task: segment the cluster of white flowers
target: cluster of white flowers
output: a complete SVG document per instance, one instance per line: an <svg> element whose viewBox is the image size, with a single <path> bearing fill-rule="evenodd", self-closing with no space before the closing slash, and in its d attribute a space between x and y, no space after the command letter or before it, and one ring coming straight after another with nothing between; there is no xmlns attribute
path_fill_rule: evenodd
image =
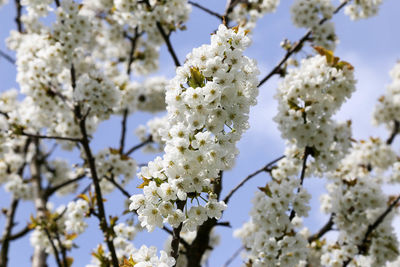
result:
<svg viewBox="0 0 400 267"><path fill-rule="evenodd" d="M392 79L392 83L387 86L387 90L386 95L380 97L378 102L375 108L373 116L373 123L377 125L381 124L385 124L391 131L393 129L393 125L394 121L400 121L400 115L399 117L400 111L400 62L398 62L393 68L390 72L390 75Z"/></svg>
<svg viewBox="0 0 400 267"><path fill-rule="evenodd" d="M168 81L165 77L154 77L146 79L143 83L134 82L130 83L121 85L121 110L128 109L131 111L137 110L141 111L154 113L164 111L166 107L165 100L165 96L166 88Z"/></svg>
<svg viewBox="0 0 400 267"><path fill-rule="evenodd" d="M150 120L144 125L139 125L135 132L135 133L143 143L151 136L152 142L144 147L144 152L160 152L164 150L165 146L165 142L162 137L162 133L168 131L169 123L168 116L156 117Z"/></svg>
<svg viewBox="0 0 400 267"><path fill-rule="evenodd" d="M277 94L275 96L279 103L278 108L278 114L274 117L283 138L295 143L298 148L311 148L312 155L320 169L332 169L343 156L350 145L350 123L339 124L332 120L332 116L352 93L355 89L355 82L352 68L348 63L341 61L332 55L330 51L320 48L326 56L318 55L302 60L300 68L290 69L283 82L279 85Z"/></svg>
<svg viewBox="0 0 400 267"><path fill-rule="evenodd" d="M64 215L63 215L65 222L65 227L66 231L69 231L77 234L81 234L84 232L88 225L87 224L84 220L85 215L89 212L89 206L88 202L82 199L78 199L77 201L73 201L68 204L67 209Z"/></svg>
<svg viewBox="0 0 400 267"><path fill-rule="evenodd" d="M299 186L299 180L295 179L284 179L282 180L274 180L261 189L263 192L257 192L253 201L253 207L250 214L252 219L243 225L242 228L235 231L234 235L242 240L244 247L248 250L246 254L247 261L254 266L296 266L302 261L306 259L308 251L307 247L308 243L305 237L294 229L298 226L300 220L299 216L307 216L308 212L310 208L307 204L311 196L303 187L296 195L295 191ZM291 209L294 211L297 217L290 218Z"/></svg>
<svg viewBox="0 0 400 267"><path fill-rule="evenodd" d="M387 207L387 198L383 193L380 186L374 179L367 175L363 177L358 177L350 182L344 180L337 180L327 187L329 195L325 195L322 199L322 206L327 212L335 214L333 220L339 231L338 241L333 244L328 244L325 248L326 252L321 256L321 263L325 266L334 266L341 265L344 261L354 258L354 266L383 266L386 261L393 261L400 255L396 248L400 245L395 237L394 230L391 224L393 218L393 214L389 215L385 219L371 234L369 243L366 251L362 252L359 247L364 240L368 227L374 223ZM362 265L361 262L368 258L369 265ZM355 256L362 253L365 256Z"/></svg>
<svg viewBox="0 0 400 267"><path fill-rule="evenodd" d="M329 19L332 17L334 9L331 0L296 0L291 7L291 14L292 20L295 26L305 28L312 29L312 41L314 45L322 46L326 48L331 50L335 49L337 41L337 37L335 31L334 24L331 22L326 22L320 26L319 22L324 18Z"/></svg>
<svg viewBox="0 0 400 267"><path fill-rule="evenodd" d="M120 98L120 91L116 87L109 79L98 72L94 71L88 74L84 74L79 77L76 83L76 87L73 95L75 100L85 104L87 110L89 109L100 118L107 118L113 112L113 108L119 104Z"/></svg>
<svg viewBox="0 0 400 267"><path fill-rule="evenodd" d="M256 25L257 20L264 16L265 14L275 12L276 9L280 2L280 0L250 0L241 2L234 7L232 11L229 15L229 19L230 19L236 22L241 26L249 30L253 29Z"/></svg>
<svg viewBox="0 0 400 267"><path fill-rule="evenodd" d="M368 140L354 143L350 153L342 160L336 169L328 174L331 183L327 185L328 194L321 195L321 211L330 214L334 214L333 220L339 232L337 242L324 244L320 263L325 266L333 266L340 265L349 259L353 259L354 266L383 266L385 262L395 260L399 253L397 250L398 244L391 225L393 214L388 215L382 223L370 234L368 244L363 244L367 230L387 208L387 198L381 188L385 172L396 162L396 155L390 146L378 139L372 138Z"/></svg>
<svg viewBox="0 0 400 267"><path fill-rule="evenodd" d="M110 179L114 179L123 187L133 179L135 174L137 170L137 166L136 161L128 156L121 155L120 151L110 148L106 148L108 149L101 150L95 157L96 166L98 174L98 176L104 178L100 181L100 185L103 193L107 194L112 192L115 188L114 184L103 177L107 177Z"/></svg>
<svg viewBox="0 0 400 267"><path fill-rule="evenodd" d="M345 14L347 14L353 20L363 19L371 17L377 14L379 9L379 6L382 4L383 0L358 0L356 1L350 1L345 8ZM340 0L343 2L346 0Z"/></svg>
<svg viewBox="0 0 400 267"><path fill-rule="evenodd" d="M187 259L185 246L183 246L180 242L179 247L179 255L176 261L176 267L184 267L188 266L188 259ZM181 232L180 234L180 238L182 238L187 244L191 245L197 235L197 234L196 230L192 232ZM216 234L214 230L215 229L214 227L210 234L209 242L208 244L209 248L213 248L217 246L219 244L220 240L220 236ZM200 264L202 265L206 263L210 255L212 250L208 249L207 249L203 255ZM171 250L171 242L172 238L171 236L166 240L165 245L165 250L168 254Z"/></svg>
<svg viewBox="0 0 400 267"><path fill-rule="evenodd" d="M382 182L385 171L396 162L397 157L392 148L379 138L370 138L370 140L353 143L353 146L351 150L341 162L339 168L329 174L330 177L334 179L343 179L347 181L351 181L358 177L363 177L370 174L373 170L375 178L378 182Z"/></svg>
<svg viewBox="0 0 400 267"><path fill-rule="evenodd" d="M219 218L226 206L222 201L218 202L211 188L211 184L218 176L220 171L231 168L238 152L235 145L243 133L248 127L248 115L250 106L255 104L255 99L258 93L256 76L258 72L255 62L242 55L244 49L250 44L250 40L246 35L244 30L239 28L229 29L221 24L216 34L212 35L211 45L205 45L195 49L188 55L185 65L177 69L177 75L170 83L167 88L166 97L169 124L168 131L162 132L162 137L166 142L164 158L158 157L147 166L142 168L138 176L144 180L144 195L134 195L132 199L131 210L137 210L142 226L151 231L157 226L161 228L164 221L176 227L182 222L184 231L193 231L209 217ZM206 206L193 206L184 213L182 209L173 207L175 201L186 201L187 197L196 198L204 192L209 194Z"/></svg>

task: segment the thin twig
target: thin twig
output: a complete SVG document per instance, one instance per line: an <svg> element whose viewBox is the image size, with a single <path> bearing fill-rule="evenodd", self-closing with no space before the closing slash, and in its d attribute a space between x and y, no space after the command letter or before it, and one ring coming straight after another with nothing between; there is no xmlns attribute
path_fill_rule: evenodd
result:
<svg viewBox="0 0 400 267"><path fill-rule="evenodd" d="M211 10L199 4L192 1L188 1L188 3L206 12L207 13L216 17L222 21L223 20L223 16L218 13Z"/></svg>
<svg viewBox="0 0 400 267"><path fill-rule="evenodd" d="M63 267L63 266L59 257L59 253L58 250L55 245L53 239L52 239L50 234L47 228L45 227L43 227L43 231L44 231L50 243L54 253L57 264L59 267Z"/></svg>
<svg viewBox="0 0 400 267"><path fill-rule="evenodd" d="M0 56L1 56L6 60L12 64L15 64L15 59L11 57L11 56L0 50Z"/></svg>
<svg viewBox="0 0 400 267"><path fill-rule="evenodd" d="M224 267L228 267L233 261L240 253L243 249L244 251L244 247L242 246L234 252L231 257L227 260L223 266Z"/></svg>
<svg viewBox="0 0 400 267"><path fill-rule="evenodd" d="M116 187L118 188L121 193L129 199L132 195L133 194L131 194L127 191L119 184L115 181L114 177L111 178L107 176L104 176L104 178L110 182Z"/></svg>
<svg viewBox="0 0 400 267"><path fill-rule="evenodd" d="M156 24L157 27L164 40L166 43L168 50L172 57L176 67L182 66L181 65L177 56L170 41L170 33L168 34L165 32L160 22L157 21Z"/></svg>
<svg viewBox="0 0 400 267"><path fill-rule="evenodd" d="M0 257L0 266L5 267L7 266L8 262L8 253L10 241L12 240L11 237L12 229L15 224L14 222L15 216L16 211L20 200L12 198L10 206L6 213L6 220L5 227L3 235L1 239L1 244L2 244L1 248Z"/></svg>
<svg viewBox="0 0 400 267"><path fill-rule="evenodd" d="M334 224L333 217L334 219L334 214L331 214L331 215L327 223L316 233L308 237L308 242L311 243L319 239L332 229L332 227Z"/></svg>
<svg viewBox="0 0 400 267"><path fill-rule="evenodd" d="M153 142L151 134L146 140L139 144L134 146L127 151L127 152L123 154L127 156L128 156L137 150L148 144Z"/></svg>
<svg viewBox="0 0 400 267"><path fill-rule="evenodd" d="M300 179L300 184L298 188L297 189L297 194L299 193L302 187L304 181L306 168L307 168L307 160L308 156L312 154L312 150L310 147L306 146L304 151L302 167L300 176L299 181ZM296 213L294 208L292 206L292 209L290 213L289 218L290 221L295 217Z"/></svg>
<svg viewBox="0 0 400 267"><path fill-rule="evenodd" d="M134 54L137 45L137 41L140 36L139 32L138 34L138 29L136 26L135 30L135 34L133 38L132 37L128 38L130 40L131 44L131 49L130 49L128 62L127 69L127 75L129 76L131 73L131 65L135 59Z"/></svg>
<svg viewBox="0 0 400 267"><path fill-rule="evenodd" d="M20 2L20 0L15 0L16 14L15 21L17 25L18 32L23 33L23 25L21 20L22 12L22 6Z"/></svg>
<svg viewBox="0 0 400 267"><path fill-rule="evenodd" d="M123 116L121 124L121 133L120 142L120 146L119 150L122 155L124 150L125 145L126 133L127 126L128 108L125 108L123 112Z"/></svg>
<svg viewBox="0 0 400 267"><path fill-rule="evenodd" d="M278 158L265 165L265 166L249 175L239 183L236 187L232 189L224 199L223 201L226 203L228 203L228 202L234 193L240 188L248 181L255 176L262 172L268 172L270 169L270 167L285 157L286 156L282 156Z"/></svg>
<svg viewBox="0 0 400 267"><path fill-rule="evenodd" d="M68 137L56 136L50 136L37 134L27 133L23 131L22 132L17 134L21 135L34 138L44 139L48 139L61 140L75 142L79 142L82 140L79 138Z"/></svg>
<svg viewBox="0 0 400 267"><path fill-rule="evenodd" d="M172 232L173 232L172 236L171 245L171 251L170 255L177 261L177 259L179 255L179 247L181 236L180 238L180 233L182 229L183 223L180 223L178 227L174 228L173 228ZM175 203L177 204L177 208L183 211L186 201L183 201L179 200ZM174 265L174 267L176 266L176 262Z"/></svg>
<svg viewBox="0 0 400 267"><path fill-rule="evenodd" d="M367 243L369 243L369 239L372 232L383 222L386 217L399 202L400 200L400 194L386 209L374 222L373 224L369 225L362 241L360 245L358 245L358 253L360 253L364 254L368 252L367 249L368 251ZM342 266L345 267L351 262L353 258L352 257L350 258L344 262Z"/></svg>
<svg viewBox="0 0 400 267"><path fill-rule="evenodd" d="M277 74L281 73L281 68L284 63L295 53L299 51L303 45L310 37L312 33L312 30L309 30L299 41L295 43L295 44L292 48L287 51L285 55L275 67L262 79L258 85L258 87L260 87L274 75ZM334 10L333 14L337 14L350 0L347 0L340 5ZM319 25L321 25L325 23L328 19L324 18L319 21Z"/></svg>
<svg viewBox="0 0 400 267"><path fill-rule="evenodd" d="M393 124L393 128L392 132L390 136L387 140L386 143L387 145L391 145L393 142L400 129L400 125L399 121L395 120L394 120Z"/></svg>
<svg viewBox="0 0 400 267"><path fill-rule="evenodd" d="M62 188L78 181L82 179L86 176L86 173L79 175L75 178L68 180L60 184L56 185L52 187L47 188L45 192L44 193L45 197L47 198L57 191Z"/></svg>

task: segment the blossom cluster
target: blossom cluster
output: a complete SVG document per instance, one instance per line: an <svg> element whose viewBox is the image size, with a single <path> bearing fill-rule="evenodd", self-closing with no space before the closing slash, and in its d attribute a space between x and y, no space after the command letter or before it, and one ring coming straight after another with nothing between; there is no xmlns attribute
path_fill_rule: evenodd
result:
<svg viewBox="0 0 400 267"><path fill-rule="evenodd" d="M135 133L142 142L145 142L150 136L152 141L152 142L144 147L144 151L149 152L163 152L165 145L165 140L163 140L162 133L168 130L169 125L168 116L164 116L162 117L156 117L150 120L144 125L139 125L135 132Z"/></svg>
<svg viewBox="0 0 400 267"><path fill-rule="evenodd" d="M323 19L329 19L332 17L334 9L331 0L296 0L291 7L291 14L292 20L294 25L298 27L307 28L312 30L312 41L314 45L325 47L327 49L334 50L337 42L337 38L333 22L328 21L322 24L319 23Z"/></svg>
<svg viewBox="0 0 400 267"><path fill-rule="evenodd" d="M387 91L385 95L380 97L378 102L375 108L373 116L373 122L375 125L384 124L392 131L393 127L394 121L400 121L400 118L398 114L400 114L400 62L398 62L393 68L390 72L390 75L393 81L387 87Z"/></svg>
<svg viewBox="0 0 400 267"><path fill-rule="evenodd" d="M125 155L121 155L120 151L116 149L109 148L99 151L95 157L96 167L99 177L103 179L99 182L103 193L110 193L114 190L115 186L108 180L113 180L117 181L119 185L123 187L127 184L132 180L137 169L137 165L135 160Z"/></svg>
<svg viewBox="0 0 400 267"><path fill-rule="evenodd" d="M382 4L383 0L358 0L356 1L351 1L345 8L345 14L347 14L353 20L363 19L371 17L377 14L379 9L379 6ZM346 0L340 0L343 2Z"/></svg>
<svg viewBox="0 0 400 267"><path fill-rule="evenodd" d="M228 17L232 20L236 22L241 26L249 30L253 29L256 25L257 20L264 16L265 14L274 12L279 4L280 0L250 0L241 2L235 6L231 12Z"/></svg>
<svg viewBox="0 0 400 267"><path fill-rule="evenodd" d="M175 227L183 223L183 231L193 231L206 220L213 217L218 219L226 206L223 202L218 201L212 187L221 171L231 168L238 152L235 145L243 133L248 127L248 115L250 106L255 104L255 98L258 94L257 83L258 70L254 62L243 55L243 50L249 45L250 41L244 30L239 28L227 29L224 25L220 25L219 29L211 38L211 45L204 45L193 50L188 56L184 66L177 69L177 75L168 85L166 95L169 127L161 134L166 143L163 158L158 157L147 166L142 168L138 176L144 180L143 189L144 194L132 196L131 210L137 210L142 226L151 231L157 226L161 228L165 221ZM174 207L174 202L186 202L187 197L198 198L203 192L209 194L205 206L199 204L188 208L184 214L182 207Z"/></svg>
<svg viewBox="0 0 400 267"><path fill-rule="evenodd" d="M307 59L302 60L300 68L290 69L284 79L278 87L278 91L275 97L278 101L278 114L274 117L283 138L295 143L298 148L310 148L317 164L322 170L334 168L338 160L343 157L350 144L350 123L339 124L332 120L332 116L352 93L355 89L355 82L352 68L348 63L341 61L337 58L333 59L331 52L318 47L325 55L317 55Z"/></svg>
<svg viewBox="0 0 400 267"><path fill-rule="evenodd" d="M300 216L307 216L308 212L310 208L307 204L311 196L303 187L296 195L295 191L299 186L299 180L286 178L282 180L274 180L261 189L262 191L257 192L253 200L253 206L250 214L251 218L249 222L245 223L242 228L235 231L234 235L242 240L243 245L247 250L246 257L246 261L251 263L255 266L295 266L306 259L308 251L306 237L299 233L296 229L300 221ZM297 217L290 218L291 211L295 213Z"/></svg>

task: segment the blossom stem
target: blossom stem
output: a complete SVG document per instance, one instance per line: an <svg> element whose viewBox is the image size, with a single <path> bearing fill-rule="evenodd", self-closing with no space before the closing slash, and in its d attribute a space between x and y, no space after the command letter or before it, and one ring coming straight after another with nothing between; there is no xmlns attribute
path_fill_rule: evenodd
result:
<svg viewBox="0 0 400 267"><path fill-rule="evenodd" d="M309 30L300 40L296 42L294 46L289 49L284 56L276 66L262 79L258 85L258 87L260 87L273 76L273 75L282 73L282 67L283 65L293 54L298 52L306 41L309 40L309 39L312 34L312 30ZM352 0L348 0L346 1L345 1L341 4L334 10L333 14L337 14L347 3L351 1ZM324 18L319 21L319 25L323 25L329 19L325 18Z"/></svg>
<svg viewBox="0 0 400 267"><path fill-rule="evenodd" d="M214 16L222 21L223 20L223 16L199 4L192 1L188 1L188 3L204 11L209 14Z"/></svg>

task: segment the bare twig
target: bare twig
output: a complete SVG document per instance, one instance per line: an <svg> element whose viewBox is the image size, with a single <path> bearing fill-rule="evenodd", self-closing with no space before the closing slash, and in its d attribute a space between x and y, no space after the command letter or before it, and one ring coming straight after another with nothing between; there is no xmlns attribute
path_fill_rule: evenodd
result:
<svg viewBox="0 0 400 267"><path fill-rule="evenodd" d="M138 34L138 29L136 26L135 30L135 34L134 37L130 37L129 39L131 43L131 47L129 55L128 63L127 68L127 75L129 76L131 73L131 65L135 59L134 54L137 45L137 41L140 36L139 32Z"/></svg>
<svg viewBox="0 0 400 267"><path fill-rule="evenodd" d="M4 58L6 60L12 64L15 64L15 59L11 57L11 56L0 50L0 56Z"/></svg>
<svg viewBox="0 0 400 267"><path fill-rule="evenodd" d="M306 163L307 165L307 158L312 154L312 150L310 147L306 146L304 151L302 167L300 177L300 184L298 188L297 189L297 193L299 193L302 187L304 181L306 168L307 168ZM296 213L294 209L293 207L290 213L289 218L290 221L295 217Z"/></svg>
<svg viewBox="0 0 400 267"><path fill-rule="evenodd" d="M129 199L132 195L133 194L131 194L127 191L119 184L115 181L114 177L110 177L106 176L103 177L110 182L116 187L118 188L121 193Z"/></svg>
<svg viewBox="0 0 400 267"><path fill-rule="evenodd" d="M20 2L20 0L15 0L16 14L15 21L17 25L18 32L23 33L23 25L21 20L22 10L22 6Z"/></svg>
<svg viewBox="0 0 400 267"><path fill-rule="evenodd" d="M258 87L260 87L274 75L276 74L280 74L281 73L283 64L295 53L299 51L305 42L311 37L312 31L313 30L309 30L299 41L295 43L295 45L288 50L285 55L275 67L262 79L258 85ZM337 14L350 0L347 0L342 3L334 10L333 14ZM328 19L324 18L319 21L319 25L321 25L325 23Z"/></svg>
<svg viewBox="0 0 400 267"><path fill-rule="evenodd" d="M399 121L395 120L394 119L393 125L393 129L391 134L389 138L387 139L386 144L391 145L393 142L400 129L400 125Z"/></svg>
<svg viewBox="0 0 400 267"><path fill-rule="evenodd" d="M373 231L377 229L379 225L383 222L386 217L400 201L400 194L386 209L374 222L373 224L369 225L362 241L360 245L358 245L358 253L364 254L368 252L368 248L367 244L369 243L370 237ZM353 258L350 258L344 262L342 266L345 267L351 262Z"/></svg>
<svg viewBox="0 0 400 267"><path fill-rule="evenodd" d="M29 137L42 139L46 139L61 140L75 142L79 142L82 140L78 138L69 137L55 136L50 136L37 134L27 133L23 131L20 133L18 133L18 134Z"/></svg>
<svg viewBox="0 0 400 267"><path fill-rule="evenodd" d="M157 27L164 40L166 43L168 50L172 57L176 67L182 66L181 65L177 56L170 41L170 32L168 35L165 31L160 22L157 21L156 24Z"/></svg>
<svg viewBox="0 0 400 267"><path fill-rule="evenodd" d="M188 3L204 11L209 14L214 16L222 21L223 20L223 16L199 4L192 1L188 1Z"/></svg>
<svg viewBox="0 0 400 267"><path fill-rule="evenodd" d="M121 124L121 133L120 142L120 146L119 150L122 155L124 150L125 144L126 135L127 123L127 119L129 112L127 107L123 112L123 118Z"/></svg>
<svg viewBox="0 0 400 267"><path fill-rule="evenodd" d="M57 265L60 267L64 267L63 266L59 257L59 253L57 247L56 247L52 238L47 228L45 227L43 227L43 231L44 231L50 243L53 250Z"/></svg>
<svg viewBox="0 0 400 267"><path fill-rule="evenodd" d="M228 267L233 261L240 253L243 249L244 251L244 247L242 246L236 250L232 255L225 263L223 266L224 267Z"/></svg>
<svg viewBox="0 0 400 267"><path fill-rule="evenodd" d="M174 228L173 228L172 232L173 232L172 236L171 247L171 257L173 257L176 261L179 255L179 247L180 241L181 239L180 234L183 224L184 223L180 223L178 227ZM186 201L182 201L180 200L176 202L177 206L177 208L183 211ZM173 266L176 266L176 262L175 265Z"/></svg>
<svg viewBox="0 0 400 267"><path fill-rule="evenodd" d="M12 198L10 206L6 213L6 220L5 227L3 235L1 239L2 247L1 245L0 260L0 266L5 267L7 266L8 262L8 253L10 241L12 240L11 237L12 229L15 224L14 223L15 214L20 200Z"/></svg>
<svg viewBox="0 0 400 267"><path fill-rule="evenodd" d="M333 220L334 216L332 213L327 223L316 233L308 237L308 242L311 243L319 239L332 229L332 227L334 224Z"/></svg>
<svg viewBox="0 0 400 267"><path fill-rule="evenodd" d="M153 142L151 134L146 140L139 144L134 146L131 148L125 153L123 154L128 156L137 150L148 144Z"/></svg>
<svg viewBox="0 0 400 267"><path fill-rule="evenodd" d="M86 173L79 175L75 178L68 180L60 184L56 185L52 187L47 188L44 193L45 197L47 198L51 196L54 193L60 189L71 184L79 181L85 177L86 175Z"/></svg>
<svg viewBox="0 0 400 267"><path fill-rule="evenodd" d="M249 175L239 183L236 187L232 189L224 199L224 202L227 203L235 192L243 186L244 184L255 176L262 172L268 172L270 169L272 165L273 165L285 157L286 156L282 156L278 158L265 165L265 166Z"/></svg>

